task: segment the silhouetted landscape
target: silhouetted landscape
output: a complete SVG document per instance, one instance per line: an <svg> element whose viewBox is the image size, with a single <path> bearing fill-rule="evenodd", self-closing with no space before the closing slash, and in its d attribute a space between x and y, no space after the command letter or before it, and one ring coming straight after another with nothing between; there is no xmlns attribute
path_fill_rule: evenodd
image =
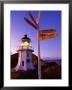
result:
<svg viewBox="0 0 72 90"><path fill-rule="evenodd" d="M11 55L11 79L38 79L38 57L36 55L32 54L32 62L34 66L34 70L22 71L23 70L16 71L12 69L17 65L18 59L18 53ZM40 62L41 60L41 76L42 74L41 78L44 79L61 79L61 60L60 59L58 60L45 60L41 59Z"/></svg>

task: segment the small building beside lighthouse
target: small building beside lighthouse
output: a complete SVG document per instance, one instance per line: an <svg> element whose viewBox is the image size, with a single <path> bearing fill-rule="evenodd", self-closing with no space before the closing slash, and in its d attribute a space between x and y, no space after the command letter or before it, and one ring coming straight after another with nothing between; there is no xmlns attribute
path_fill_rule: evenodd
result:
<svg viewBox="0 0 72 90"><path fill-rule="evenodd" d="M22 37L20 46L18 50L17 49L18 55L18 61L17 65L15 69L17 70L15 71L22 70L26 71L29 70L33 70L34 68L34 67L32 63L32 53L34 50L32 48L31 44L31 40L28 36L27 38L27 35L24 35L24 37Z"/></svg>

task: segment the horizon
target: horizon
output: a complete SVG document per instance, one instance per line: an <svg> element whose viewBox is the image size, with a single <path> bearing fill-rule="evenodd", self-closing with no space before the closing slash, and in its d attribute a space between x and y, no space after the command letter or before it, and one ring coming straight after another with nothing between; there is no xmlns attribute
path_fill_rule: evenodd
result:
<svg viewBox="0 0 72 90"><path fill-rule="evenodd" d="M61 61L61 58L60 57L43 57L40 59L48 59L49 58L50 60L55 59L60 59ZM17 52L16 53L12 53L9 55L19 54ZM35 55L34 52L33 54ZM37 54L36 56L38 57Z"/></svg>

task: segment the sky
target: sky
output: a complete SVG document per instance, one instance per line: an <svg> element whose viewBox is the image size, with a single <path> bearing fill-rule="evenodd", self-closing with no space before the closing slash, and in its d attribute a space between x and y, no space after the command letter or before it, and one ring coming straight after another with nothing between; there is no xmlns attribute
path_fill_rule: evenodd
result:
<svg viewBox="0 0 72 90"><path fill-rule="evenodd" d="M54 38L48 39L41 41L40 42L40 52L41 58L50 57L61 58L61 11L41 11L41 16L39 24L39 26L41 30L48 29L55 29L57 30L56 34L57 32L58 36ZM19 47L21 42L20 42L22 37L26 34L27 34L27 36L31 39L32 45L32 47L34 51L33 53L36 55L38 55L37 44L37 30L36 30L26 22L24 21L24 17L25 17L31 20L28 14L28 11L11 11L10 16L11 14L10 19L10 37L11 35L10 40L11 40L10 44L11 48L11 53L16 53L16 51L17 51ZM38 12L39 11L31 11L32 14L35 19L37 18Z"/></svg>

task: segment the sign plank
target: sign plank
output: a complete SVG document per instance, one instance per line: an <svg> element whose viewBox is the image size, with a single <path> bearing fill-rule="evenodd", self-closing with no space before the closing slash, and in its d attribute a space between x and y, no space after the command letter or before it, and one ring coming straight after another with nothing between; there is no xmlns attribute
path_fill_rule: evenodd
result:
<svg viewBox="0 0 72 90"><path fill-rule="evenodd" d="M24 20L30 25L34 28L37 29L37 26L33 24L30 20L24 17Z"/></svg>
<svg viewBox="0 0 72 90"><path fill-rule="evenodd" d="M34 18L31 13L30 11L29 14L29 15L31 19L34 23L34 24L38 25L37 24Z"/></svg>
<svg viewBox="0 0 72 90"><path fill-rule="evenodd" d="M38 16L36 19L36 23L39 24L40 19L41 15L41 11L39 11Z"/></svg>
<svg viewBox="0 0 72 90"><path fill-rule="evenodd" d="M48 29L44 30L40 30L39 33L51 33L56 32L56 29Z"/></svg>
<svg viewBox="0 0 72 90"><path fill-rule="evenodd" d="M45 35L45 34L39 36L39 40L44 40L56 37L57 36L59 35L55 33L53 34L46 35L48 34Z"/></svg>

